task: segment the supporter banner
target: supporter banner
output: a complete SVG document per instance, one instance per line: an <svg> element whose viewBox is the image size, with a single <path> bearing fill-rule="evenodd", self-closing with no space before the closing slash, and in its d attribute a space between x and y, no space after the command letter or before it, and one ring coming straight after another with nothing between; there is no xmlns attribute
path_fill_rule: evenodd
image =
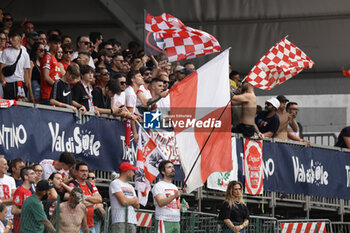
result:
<svg viewBox="0 0 350 233"><path fill-rule="evenodd" d="M42 110L17 106L6 109L0 109L0 153L5 155L8 160L18 157L22 157L25 161L38 162L46 158L57 159L62 152L67 151L75 154L77 159L87 161L90 168L108 171L113 171L117 169L122 161L129 161L135 165L135 148L133 143L129 148L125 147L125 122L113 121L101 118L93 117L86 123L82 125L76 123L76 118L74 115L56 111Z"/></svg>
<svg viewBox="0 0 350 233"><path fill-rule="evenodd" d="M309 148L301 146L279 143L273 143L264 141L263 158L264 188L265 191L271 191L294 194L301 194L334 198L341 198L350 200L350 155L349 153L317 148ZM239 172L238 177L240 181L244 181L243 154L243 144L242 139L237 139L237 153Z"/></svg>
<svg viewBox="0 0 350 233"><path fill-rule="evenodd" d="M228 185L230 181L235 180L237 180L238 172L237 154L236 145L236 138L232 137L232 155L233 169L232 171L222 172L215 172L210 175L207 180L207 186L208 188L222 191L226 191Z"/></svg>
<svg viewBox="0 0 350 233"><path fill-rule="evenodd" d="M259 195L263 193L263 170L262 166L263 160L263 155L262 157L263 150L262 141L258 141L250 139L244 139L244 160L245 182L245 192L252 195Z"/></svg>
<svg viewBox="0 0 350 233"><path fill-rule="evenodd" d="M156 143L159 148L167 159L171 161L176 165L180 165L179 156L179 150L177 145L174 131L169 131L161 129L156 129L158 130L152 130L151 133L152 138Z"/></svg>

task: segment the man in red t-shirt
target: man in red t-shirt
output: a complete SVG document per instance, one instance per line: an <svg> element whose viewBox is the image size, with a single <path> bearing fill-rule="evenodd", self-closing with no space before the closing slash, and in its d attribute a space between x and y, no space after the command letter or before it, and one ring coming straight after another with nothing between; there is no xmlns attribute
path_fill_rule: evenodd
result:
<svg viewBox="0 0 350 233"><path fill-rule="evenodd" d="M50 48L50 49L44 56L41 61L41 66L40 64L41 72L41 95L42 103L50 105L49 104L51 90L54 83L61 78L61 73L59 65L57 60L55 56L57 52L60 47L61 41L60 37L56 35L51 35L48 39L48 44Z"/></svg>
<svg viewBox="0 0 350 233"><path fill-rule="evenodd" d="M35 183L36 175L36 174L33 167L25 167L21 169L20 175L23 181L23 185L16 189L14 193L13 200L12 213L14 216L14 226L13 233L19 233L20 231L20 219L22 207L24 200L28 197L32 195L31 191L30 190L31 186Z"/></svg>
<svg viewBox="0 0 350 233"><path fill-rule="evenodd" d="M88 164L85 162L80 162L75 165L76 172L76 180L69 182L69 186L75 188L73 187L81 186L79 187L83 190L85 197L85 201L84 203L87 208L87 224L89 228L90 232L94 232L93 229L94 225L94 221L93 217L94 213L94 206L99 203L102 203L102 198L97 189L95 185L87 181L88 177L88 171L89 173Z"/></svg>

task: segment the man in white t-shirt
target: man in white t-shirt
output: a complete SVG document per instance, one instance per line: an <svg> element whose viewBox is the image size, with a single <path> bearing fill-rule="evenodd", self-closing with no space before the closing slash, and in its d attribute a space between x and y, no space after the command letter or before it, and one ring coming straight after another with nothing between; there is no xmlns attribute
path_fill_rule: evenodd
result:
<svg viewBox="0 0 350 233"><path fill-rule="evenodd" d="M128 232L132 233L136 233L136 226L137 222L135 208L139 210L140 205L134 189L132 185L127 182L132 181L135 174L133 170L137 170L137 167L135 167L128 162L124 162L119 166L120 173L120 177L110 183L109 190L109 195L111 204L112 216L112 222L111 231L112 233L125 232L125 205L128 205Z"/></svg>
<svg viewBox="0 0 350 233"><path fill-rule="evenodd" d="M0 158L0 202L6 205L8 210L6 218L7 220L11 220L13 219L13 215L11 213L13 199L13 195L16 189L15 181L14 178L10 177L11 176L6 175L8 169L8 165L6 160L4 156L1 155Z"/></svg>
<svg viewBox="0 0 350 233"><path fill-rule="evenodd" d="M68 152L63 152L60 156L58 160L46 159L42 160L40 163L43 169L43 172L42 179L48 179L52 173L57 172L59 172L64 180L67 180L69 175L69 170L73 168L73 167L76 162L74 155Z"/></svg>
<svg viewBox="0 0 350 233"><path fill-rule="evenodd" d="M182 191L177 188L173 183L172 185L172 180L175 175L175 170L174 166L172 162L168 160L164 160L159 164L158 169L164 178L156 184L155 184L152 190L153 197L154 201L156 217L156 225L159 232L165 232L180 233L180 211L182 208L180 201L180 196L182 195ZM186 208L188 208L188 204L186 202Z"/></svg>

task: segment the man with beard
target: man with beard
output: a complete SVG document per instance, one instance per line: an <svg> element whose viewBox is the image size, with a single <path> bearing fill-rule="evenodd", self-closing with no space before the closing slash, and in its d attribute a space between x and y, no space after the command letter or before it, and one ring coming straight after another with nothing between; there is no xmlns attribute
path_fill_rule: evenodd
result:
<svg viewBox="0 0 350 233"><path fill-rule="evenodd" d="M120 173L120 177L117 179L111 182L109 189L109 195L111 203L112 217L112 221L111 232L114 233L121 232L125 232L125 205L128 205L128 232L132 233L136 233L136 226L137 222L135 210L133 209L139 209L140 205L134 189L132 185L127 182L132 181L135 174L134 171L138 169L128 162L124 162L119 166Z"/></svg>
<svg viewBox="0 0 350 233"><path fill-rule="evenodd" d="M38 182L36 188L36 192L25 200L22 207L20 225L20 233L42 233L45 231L51 233L57 232L49 220L48 220L43 208L42 202L41 201L47 197L48 191L54 186L46 180L42 180Z"/></svg>
<svg viewBox="0 0 350 233"><path fill-rule="evenodd" d="M75 187L70 194L69 200L60 204L59 222L59 226L60 232L71 233L79 233L81 228L83 233L89 233L89 229L87 225L87 209L83 203L84 201L84 194L82 189L78 187ZM56 221L56 210L51 220L53 225L55 225Z"/></svg>
<svg viewBox="0 0 350 233"><path fill-rule="evenodd" d="M234 95L232 99L232 104L235 105L242 105L242 109L240 118L239 123L237 127L238 132L243 134L243 136L248 138L252 137L256 132L261 139L263 136L259 131L259 130L255 124L254 118L255 118L256 111L257 107L256 98L254 91L254 87L250 84L247 82L243 82L242 87L241 94L237 95Z"/></svg>
<svg viewBox="0 0 350 233"><path fill-rule="evenodd" d="M158 169L163 178L162 180L155 184L152 190L155 208L156 218L156 232L167 232L180 233L180 211L182 208L179 197L182 195L182 191L177 188L172 182L173 178L175 175L175 170L174 166L172 162L168 160L164 160L159 164ZM188 208L188 204L186 202L186 208Z"/></svg>
<svg viewBox="0 0 350 233"><path fill-rule="evenodd" d="M275 137L275 136L280 124L278 115L276 113L280 105L280 103L278 99L274 97L272 97L265 102L265 110L258 114L256 118L255 117L255 122L258 127L260 131L264 136L265 137L271 137L269 138Z"/></svg>

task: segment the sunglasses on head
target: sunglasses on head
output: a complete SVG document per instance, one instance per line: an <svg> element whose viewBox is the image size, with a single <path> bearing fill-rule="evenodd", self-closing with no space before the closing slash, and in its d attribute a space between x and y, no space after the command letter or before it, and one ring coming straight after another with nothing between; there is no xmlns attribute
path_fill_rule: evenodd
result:
<svg viewBox="0 0 350 233"><path fill-rule="evenodd" d="M120 82L120 85L126 85L126 83L127 82L124 81Z"/></svg>
<svg viewBox="0 0 350 233"><path fill-rule="evenodd" d="M67 53L72 54L75 52L71 50L67 51L64 51L65 54L69 54Z"/></svg>

